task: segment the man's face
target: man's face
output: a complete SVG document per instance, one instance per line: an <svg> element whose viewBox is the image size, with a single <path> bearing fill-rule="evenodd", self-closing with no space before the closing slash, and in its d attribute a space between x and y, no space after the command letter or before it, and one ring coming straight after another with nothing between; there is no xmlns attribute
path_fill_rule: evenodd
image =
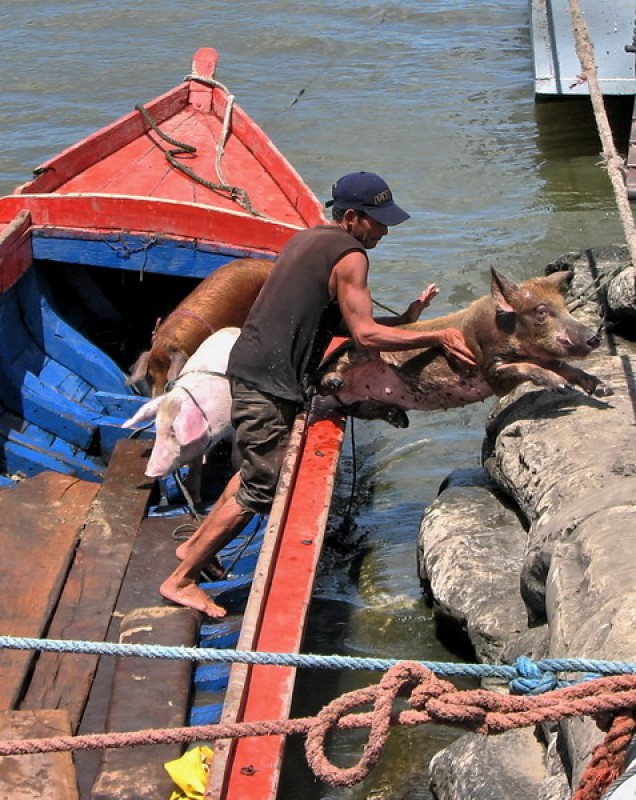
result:
<svg viewBox="0 0 636 800"><path fill-rule="evenodd" d="M348 230L355 239L363 245L365 249L373 249L388 232L388 227L378 222L363 212L349 209L346 213L349 217L349 223Z"/></svg>

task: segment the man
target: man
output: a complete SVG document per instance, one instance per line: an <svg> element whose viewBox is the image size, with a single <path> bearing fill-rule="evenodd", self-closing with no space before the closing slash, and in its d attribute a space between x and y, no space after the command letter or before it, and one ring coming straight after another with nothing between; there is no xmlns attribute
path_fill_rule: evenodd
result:
<svg viewBox="0 0 636 800"><path fill-rule="evenodd" d="M232 414L242 465L195 534L176 550L181 563L160 587L160 593L168 600L196 609L214 618L222 618L226 612L197 585L198 576L228 541L238 534L256 513L267 513L271 507L284 453L295 417L304 404L311 378L333 336L343 324L358 348L376 351L441 346L448 355L472 365L475 361L459 330L449 329L427 332L408 331L395 326L416 321L438 291L432 284L398 317L374 320L367 281L369 264L366 251L374 248L390 228L410 218L395 202L387 183L375 173L359 172L345 175L332 186L333 222L296 233L283 248L247 319L231 355L228 368L233 399Z"/></svg>

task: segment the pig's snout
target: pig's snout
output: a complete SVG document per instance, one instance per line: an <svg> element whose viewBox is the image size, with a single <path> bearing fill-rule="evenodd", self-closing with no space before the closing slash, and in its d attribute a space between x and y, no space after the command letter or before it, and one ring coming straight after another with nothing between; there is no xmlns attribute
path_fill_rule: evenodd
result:
<svg viewBox="0 0 636 800"><path fill-rule="evenodd" d="M335 372L325 375L320 381L320 389L329 393L335 394L345 388L345 382L343 378Z"/></svg>
<svg viewBox="0 0 636 800"><path fill-rule="evenodd" d="M588 328L582 328L578 330L566 329L556 336L556 341L565 353L571 356L582 356L587 355L590 351L599 347L601 343L600 329L595 332Z"/></svg>
<svg viewBox="0 0 636 800"><path fill-rule="evenodd" d="M175 471L180 465L180 453L178 448L170 447L171 442L166 443L158 439L155 443L153 450L146 466L145 475L150 478L161 478L166 476Z"/></svg>
<svg viewBox="0 0 636 800"><path fill-rule="evenodd" d="M165 477L176 470L178 466L174 461L168 465L163 464L161 465L152 465L148 464L145 472L145 476L151 478L161 478Z"/></svg>

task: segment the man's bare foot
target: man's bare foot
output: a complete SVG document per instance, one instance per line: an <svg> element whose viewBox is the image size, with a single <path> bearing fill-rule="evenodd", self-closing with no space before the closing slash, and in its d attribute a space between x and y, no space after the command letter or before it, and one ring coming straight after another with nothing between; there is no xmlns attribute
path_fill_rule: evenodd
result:
<svg viewBox="0 0 636 800"><path fill-rule="evenodd" d="M163 598L180 605L194 609L201 612L214 619L220 619L226 616L227 612L223 607L213 602L208 596L196 583L192 582L182 585L176 585L169 577L160 587L159 592Z"/></svg>

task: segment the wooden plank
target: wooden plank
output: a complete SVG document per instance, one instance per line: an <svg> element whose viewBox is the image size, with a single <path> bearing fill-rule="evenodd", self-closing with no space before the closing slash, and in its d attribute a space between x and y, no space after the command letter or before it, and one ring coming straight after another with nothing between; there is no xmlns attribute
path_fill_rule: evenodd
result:
<svg viewBox="0 0 636 800"><path fill-rule="evenodd" d="M29 229L31 226L31 218L28 211L24 210L16 214L15 218L0 230L0 256L6 252L12 250L15 245Z"/></svg>
<svg viewBox="0 0 636 800"><path fill-rule="evenodd" d="M173 530L184 522L184 517L150 517L143 520L135 541L133 550L106 638L107 641L118 641L120 633L120 621L123 617L160 599L158 588L161 582L176 566L175 550L177 543L172 537ZM79 733L103 732L107 726L111 693L114 687L116 659L102 657L95 676L86 708L80 724ZM82 796L88 796L99 772L101 753L87 751L75 755ZM184 694L188 697L190 690L190 680L186 686L164 684L164 692L173 702L180 702L179 698ZM141 748L148 760L153 758L153 748ZM146 722L141 716L133 728L146 727Z"/></svg>
<svg viewBox="0 0 636 800"><path fill-rule="evenodd" d="M17 294L25 326L34 342L50 359L85 381L86 387L132 395L132 391L125 384L125 375L112 359L62 318L54 306L47 281L41 272L32 270L17 287ZM40 372L41 379L47 383L47 378Z"/></svg>
<svg viewBox="0 0 636 800"><path fill-rule="evenodd" d="M124 574L127 568L135 537L146 507L151 484L143 475L150 444L140 440L122 440L117 444L103 483L86 521L80 544L48 633L49 638L104 641ZM22 708L62 708L68 711L74 731L79 723L98 662L98 656L89 655L45 653L38 659L30 686L22 704ZM50 548L46 548L47 570L49 565Z"/></svg>
<svg viewBox="0 0 636 800"><path fill-rule="evenodd" d="M120 658L116 661L106 728L109 733L136 730L141 727L157 729L181 727L186 724L193 664L187 661L140 658ZM175 786L162 765L166 762L180 757L184 747L178 743L152 746L107 750L103 753L98 775L91 794L91 800L145 800L149 798L168 798ZM124 643L189 647L195 644L201 615L188 608L164 607L140 608L127 614L121 621L119 640Z"/></svg>
<svg viewBox="0 0 636 800"><path fill-rule="evenodd" d="M312 419L302 444L297 435L292 438L266 537L238 646L238 650L258 650L272 652L298 652L301 645L318 561L321 551L344 432L344 419L336 414ZM217 753L212 765L206 796L228 800L270 800L275 797L284 747L284 737L255 737L217 744ZM289 715L295 678L294 668L233 665L222 722L286 719Z"/></svg>
<svg viewBox="0 0 636 800"><path fill-rule="evenodd" d="M255 646L268 591L271 584L271 576L280 545L280 535L290 499L290 490L294 483L295 473L303 449L306 418L304 414L297 417L285 456L275 499L269 517L268 523L242 625L236 650L252 651ZM245 701L245 690L250 672L249 664L232 664L221 719L222 724L241 720ZM228 779L236 742L232 740L219 740L216 744L215 757L210 770L207 793L212 798L223 798Z"/></svg>
<svg viewBox="0 0 636 800"><path fill-rule="evenodd" d="M1 635L40 637L44 634L58 600L67 571L72 561L87 511L99 487L71 476L45 472L12 488L0 491L0 517L3 523L0 529L0 544L3 554L0 570L2 589L0 596L0 631ZM35 654L21 651L5 651L0 653L0 711L15 707Z"/></svg>
<svg viewBox="0 0 636 800"><path fill-rule="evenodd" d="M283 193L301 218L301 226L308 227L323 223L325 219L322 205L317 199L296 170L286 159L262 129L258 127L245 111L239 106L234 106L232 113L232 133L263 167L266 174L271 177L276 184L276 195ZM223 120L226 110L228 99L226 94L216 91L213 96L213 107L218 116ZM232 164L232 159L228 156L228 162Z"/></svg>
<svg viewBox="0 0 636 800"><path fill-rule="evenodd" d="M75 772L71 752L52 752L39 754L0 757L0 797L10 800L70 800L77 800L79 796L76 783ZM4 740L22 739L69 735L71 731L69 721L65 712L58 710L44 710L42 711L12 711L0 713L0 737Z"/></svg>
<svg viewBox="0 0 636 800"><path fill-rule="evenodd" d="M213 78L216 70L217 58L217 52L212 48L201 48L195 53L192 64L192 75L203 78ZM209 113L211 107L213 88L211 85L192 80L189 85L189 103L200 112Z"/></svg>
<svg viewBox="0 0 636 800"><path fill-rule="evenodd" d="M72 270L79 264L112 268L124 271L142 271L178 277L201 279L234 258L257 257L271 257L271 253L228 246L221 249L175 238L169 239L159 239L150 248L146 236L113 234L95 239L98 234L68 228L51 230L37 227L33 237L34 259L56 261L71 265ZM129 250L128 256L124 258L125 247Z"/></svg>
<svg viewBox="0 0 636 800"><path fill-rule="evenodd" d="M281 537L281 543L254 648L266 652L300 652L319 556L321 552L345 427L344 419L333 414L322 419L313 419L309 425L304 450L295 478ZM254 737L237 740L224 800L243 800L246 796L252 800L272 800L276 795L285 742L284 737ZM287 719L290 714L296 669L255 665L250 670L241 720L247 721Z"/></svg>

